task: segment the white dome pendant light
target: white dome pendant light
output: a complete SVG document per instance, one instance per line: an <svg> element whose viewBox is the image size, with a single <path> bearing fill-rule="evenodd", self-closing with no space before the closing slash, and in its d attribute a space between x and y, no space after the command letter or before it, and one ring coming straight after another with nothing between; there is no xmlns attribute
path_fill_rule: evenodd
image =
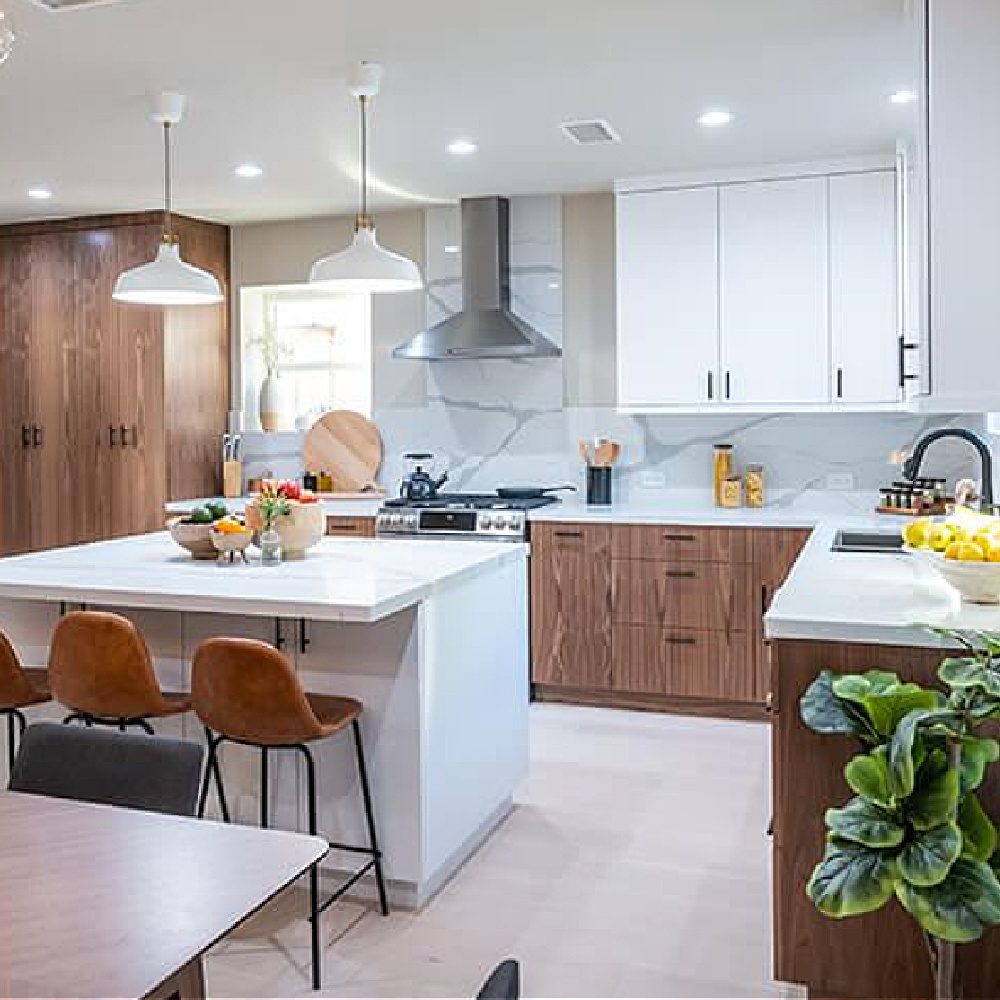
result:
<svg viewBox="0 0 1000 1000"><path fill-rule="evenodd" d="M178 237L173 231L171 173L171 128L181 120L185 103L183 94L163 93L154 101L152 120L163 127L164 143L164 231L161 244L154 261L123 272L117 279L113 293L114 300L127 303L162 306L203 305L218 303L224 299L218 280L209 272L186 263L181 259Z"/></svg>
<svg viewBox="0 0 1000 1000"><path fill-rule="evenodd" d="M348 248L318 261L311 270L310 282L340 293L373 293L410 291L422 289L423 283L418 266L411 260L380 247L377 242L373 220L368 210L367 141L367 117L369 100L378 94L382 68L376 63L364 62L358 66L350 83L350 92L359 101L360 111L361 181L360 212L356 218L354 241Z"/></svg>

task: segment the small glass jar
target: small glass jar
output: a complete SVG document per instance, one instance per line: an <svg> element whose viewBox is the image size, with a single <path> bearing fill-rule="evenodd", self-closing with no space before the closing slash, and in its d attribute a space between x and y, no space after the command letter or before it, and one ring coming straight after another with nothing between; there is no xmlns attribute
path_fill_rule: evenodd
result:
<svg viewBox="0 0 1000 1000"><path fill-rule="evenodd" d="M261 565L266 566L279 565L282 561L281 537L275 529L271 528L262 531L259 537L259 546L261 554Z"/></svg>

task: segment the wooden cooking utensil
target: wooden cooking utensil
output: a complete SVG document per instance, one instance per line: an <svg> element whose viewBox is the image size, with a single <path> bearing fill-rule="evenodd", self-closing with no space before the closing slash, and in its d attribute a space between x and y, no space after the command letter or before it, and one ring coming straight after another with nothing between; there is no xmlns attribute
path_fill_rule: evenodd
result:
<svg viewBox="0 0 1000 1000"><path fill-rule="evenodd" d="M362 491L375 481L382 462L383 444L378 428L361 414L346 410L335 410L324 414L306 434L303 455L306 470L316 472L327 472L332 478L335 493Z"/></svg>

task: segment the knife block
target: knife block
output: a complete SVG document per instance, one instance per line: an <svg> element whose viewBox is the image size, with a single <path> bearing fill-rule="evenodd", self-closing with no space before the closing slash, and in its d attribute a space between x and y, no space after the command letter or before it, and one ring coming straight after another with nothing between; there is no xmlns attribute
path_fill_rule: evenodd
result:
<svg viewBox="0 0 1000 1000"><path fill-rule="evenodd" d="M243 493L243 467L242 462L230 460L223 463L223 496L228 499L241 497Z"/></svg>

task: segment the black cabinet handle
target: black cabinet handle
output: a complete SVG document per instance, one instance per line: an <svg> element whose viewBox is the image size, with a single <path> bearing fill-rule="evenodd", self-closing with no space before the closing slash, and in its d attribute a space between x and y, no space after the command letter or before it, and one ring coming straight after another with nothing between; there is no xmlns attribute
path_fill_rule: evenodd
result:
<svg viewBox="0 0 1000 1000"><path fill-rule="evenodd" d="M562 538L576 538L578 539L583 537L583 531L560 531L558 530L554 532L555 537Z"/></svg>
<svg viewBox="0 0 1000 1000"><path fill-rule="evenodd" d="M838 400L843 398L843 368L837 368L836 385L836 392Z"/></svg>
<svg viewBox="0 0 1000 1000"><path fill-rule="evenodd" d="M116 436L117 432L115 426L109 426L109 446L112 448L116 447L117 443Z"/></svg>
<svg viewBox="0 0 1000 1000"><path fill-rule="evenodd" d="M284 649L286 642L282 625L282 622L280 618L275 618L275 639L274 644L276 649L280 650Z"/></svg>
<svg viewBox="0 0 1000 1000"><path fill-rule="evenodd" d="M665 533L663 536L664 540L673 542L692 543L696 541L695 535L691 534Z"/></svg>
<svg viewBox="0 0 1000 1000"><path fill-rule="evenodd" d="M302 617L299 621L299 653L306 654L311 644L311 636L308 630L309 623Z"/></svg>
<svg viewBox="0 0 1000 1000"><path fill-rule="evenodd" d="M120 425L119 430L121 446L123 447L127 447L129 443L128 438L128 428L124 425Z"/></svg>
<svg viewBox="0 0 1000 1000"><path fill-rule="evenodd" d="M348 533L357 531L357 526L350 524L341 524L332 526L332 531L336 533Z"/></svg>
<svg viewBox="0 0 1000 1000"><path fill-rule="evenodd" d="M32 425L32 445L34 448L38 448L42 446L44 438L42 428L37 425Z"/></svg>
<svg viewBox="0 0 1000 1000"><path fill-rule="evenodd" d="M919 349L917 343L910 343L906 341L905 336L901 334L898 338L898 350L899 384L900 388L904 388L907 381L912 381L917 380L920 376L908 374L906 370L906 351Z"/></svg>
<svg viewBox="0 0 1000 1000"><path fill-rule="evenodd" d="M668 570L665 575L669 578L680 579L694 579L698 576L694 570Z"/></svg>
<svg viewBox="0 0 1000 1000"><path fill-rule="evenodd" d="M697 640L693 637L687 636L666 636L664 641L668 644L675 645L693 646L697 644Z"/></svg>
<svg viewBox="0 0 1000 1000"><path fill-rule="evenodd" d="M31 447L31 441L32 441L30 428L26 425L22 425L21 430L21 441L23 450Z"/></svg>
<svg viewBox="0 0 1000 1000"><path fill-rule="evenodd" d="M730 371L727 370L725 374L725 397L728 401L731 397L731 376Z"/></svg>
<svg viewBox="0 0 1000 1000"><path fill-rule="evenodd" d="M707 374L707 392L709 401L714 400L714 373L710 370Z"/></svg>

